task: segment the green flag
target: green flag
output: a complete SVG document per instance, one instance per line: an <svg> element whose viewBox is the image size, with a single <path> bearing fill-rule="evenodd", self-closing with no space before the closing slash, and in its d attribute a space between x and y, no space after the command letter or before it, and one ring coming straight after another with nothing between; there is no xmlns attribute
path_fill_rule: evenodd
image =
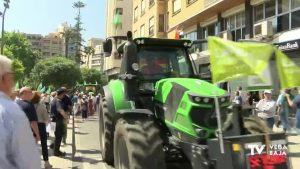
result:
<svg viewBox="0 0 300 169"><path fill-rule="evenodd" d="M300 75L300 67L297 66L291 59L278 49L277 48L275 52L276 54L276 61L279 78L280 78L281 88L285 89L295 87L299 87L300 85L300 78L296 78Z"/></svg>
<svg viewBox="0 0 300 169"><path fill-rule="evenodd" d="M255 75L261 77L263 80L262 73L266 68L269 60L273 52L273 46L268 44L258 43L240 43L229 41L216 37L208 37L208 44L210 55L211 66L213 82L215 83L222 82L251 75Z"/></svg>
<svg viewBox="0 0 300 169"><path fill-rule="evenodd" d="M19 90L20 88L19 82L17 81L15 85L15 91Z"/></svg>
<svg viewBox="0 0 300 169"><path fill-rule="evenodd" d="M48 87L47 91L46 92L47 94L51 94L52 90L51 92L51 87Z"/></svg>
<svg viewBox="0 0 300 169"><path fill-rule="evenodd" d="M122 23L121 20L121 16L119 12L116 12L113 20L113 24L116 28L118 26Z"/></svg>
<svg viewBox="0 0 300 169"><path fill-rule="evenodd" d="M39 91L41 91L43 87L42 83L40 83L37 89L37 91L41 92Z"/></svg>
<svg viewBox="0 0 300 169"><path fill-rule="evenodd" d="M46 91L46 86L42 86L44 87L40 90L41 93L45 93Z"/></svg>

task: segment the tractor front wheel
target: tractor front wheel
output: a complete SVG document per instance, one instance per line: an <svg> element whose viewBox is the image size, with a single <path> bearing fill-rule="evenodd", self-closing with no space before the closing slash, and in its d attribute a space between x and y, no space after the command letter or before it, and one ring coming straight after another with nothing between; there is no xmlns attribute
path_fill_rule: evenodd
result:
<svg viewBox="0 0 300 169"><path fill-rule="evenodd" d="M162 140L159 135L159 131L155 124L152 120L147 117L135 118L134 119L124 118L119 119L116 125L114 137L114 165L116 169L165 169L166 167L164 153L162 144Z"/></svg>
<svg viewBox="0 0 300 169"><path fill-rule="evenodd" d="M108 164L111 165L113 164L113 130L114 132L113 119L112 114L108 111L107 102L104 96L102 99L102 101L100 113L100 120L99 118L100 124L99 122L100 127L100 131L99 135L100 139L100 144L101 152L103 160L104 161Z"/></svg>

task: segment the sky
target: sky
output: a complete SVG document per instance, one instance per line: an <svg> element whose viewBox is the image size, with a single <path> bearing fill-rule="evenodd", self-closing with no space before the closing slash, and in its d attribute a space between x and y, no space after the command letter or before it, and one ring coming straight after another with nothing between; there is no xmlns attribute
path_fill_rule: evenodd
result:
<svg viewBox="0 0 300 169"><path fill-rule="evenodd" d="M10 0L10 8L6 11L5 20L5 30L8 31L13 31L13 30L21 32L46 35L51 32L54 32L59 25L64 22L68 22L69 24L74 25L75 21L74 19L77 13L77 9L72 8L73 3L79 0ZM86 41L91 38L105 38L105 14L106 16L105 7L105 0L81 0L87 5L81 11L83 25L81 26L85 29L82 32L84 40ZM3 11L2 0L1 1L0 11Z"/></svg>

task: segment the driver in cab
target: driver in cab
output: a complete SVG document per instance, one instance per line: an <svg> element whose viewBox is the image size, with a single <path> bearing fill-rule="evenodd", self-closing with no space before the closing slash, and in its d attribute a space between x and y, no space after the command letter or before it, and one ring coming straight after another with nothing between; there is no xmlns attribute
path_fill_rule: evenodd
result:
<svg viewBox="0 0 300 169"><path fill-rule="evenodd" d="M164 70L162 66L157 62L157 58L155 57L143 57L145 58L141 58L141 65L145 65L141 67L141 73L145 75L156 75L163 74L164 72Z"/></svg>

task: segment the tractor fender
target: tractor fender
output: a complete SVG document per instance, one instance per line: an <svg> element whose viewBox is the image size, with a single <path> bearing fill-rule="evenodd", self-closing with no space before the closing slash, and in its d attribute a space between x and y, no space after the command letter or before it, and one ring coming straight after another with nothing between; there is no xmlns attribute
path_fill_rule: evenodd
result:
<svg viewBox="0 0 300 169"><path fill-rule="evenodd" d="M120 111L116 112L122 116L131 114L132 116L133 114L140 115L146 115L151 116L155 114L151 111L147 109L121 109L123 110L118 110Z"/></svg>
<svg viewBox="0 0 300 169"><path fill-rule="evenodd" d="M109 86L104 86L103 88L104 92L104 96L105 96L107 102L107 106L110 113L115 113L116 111L115 112L115 107L114 105L112 93L110 89L109 90Z"/></svg>

